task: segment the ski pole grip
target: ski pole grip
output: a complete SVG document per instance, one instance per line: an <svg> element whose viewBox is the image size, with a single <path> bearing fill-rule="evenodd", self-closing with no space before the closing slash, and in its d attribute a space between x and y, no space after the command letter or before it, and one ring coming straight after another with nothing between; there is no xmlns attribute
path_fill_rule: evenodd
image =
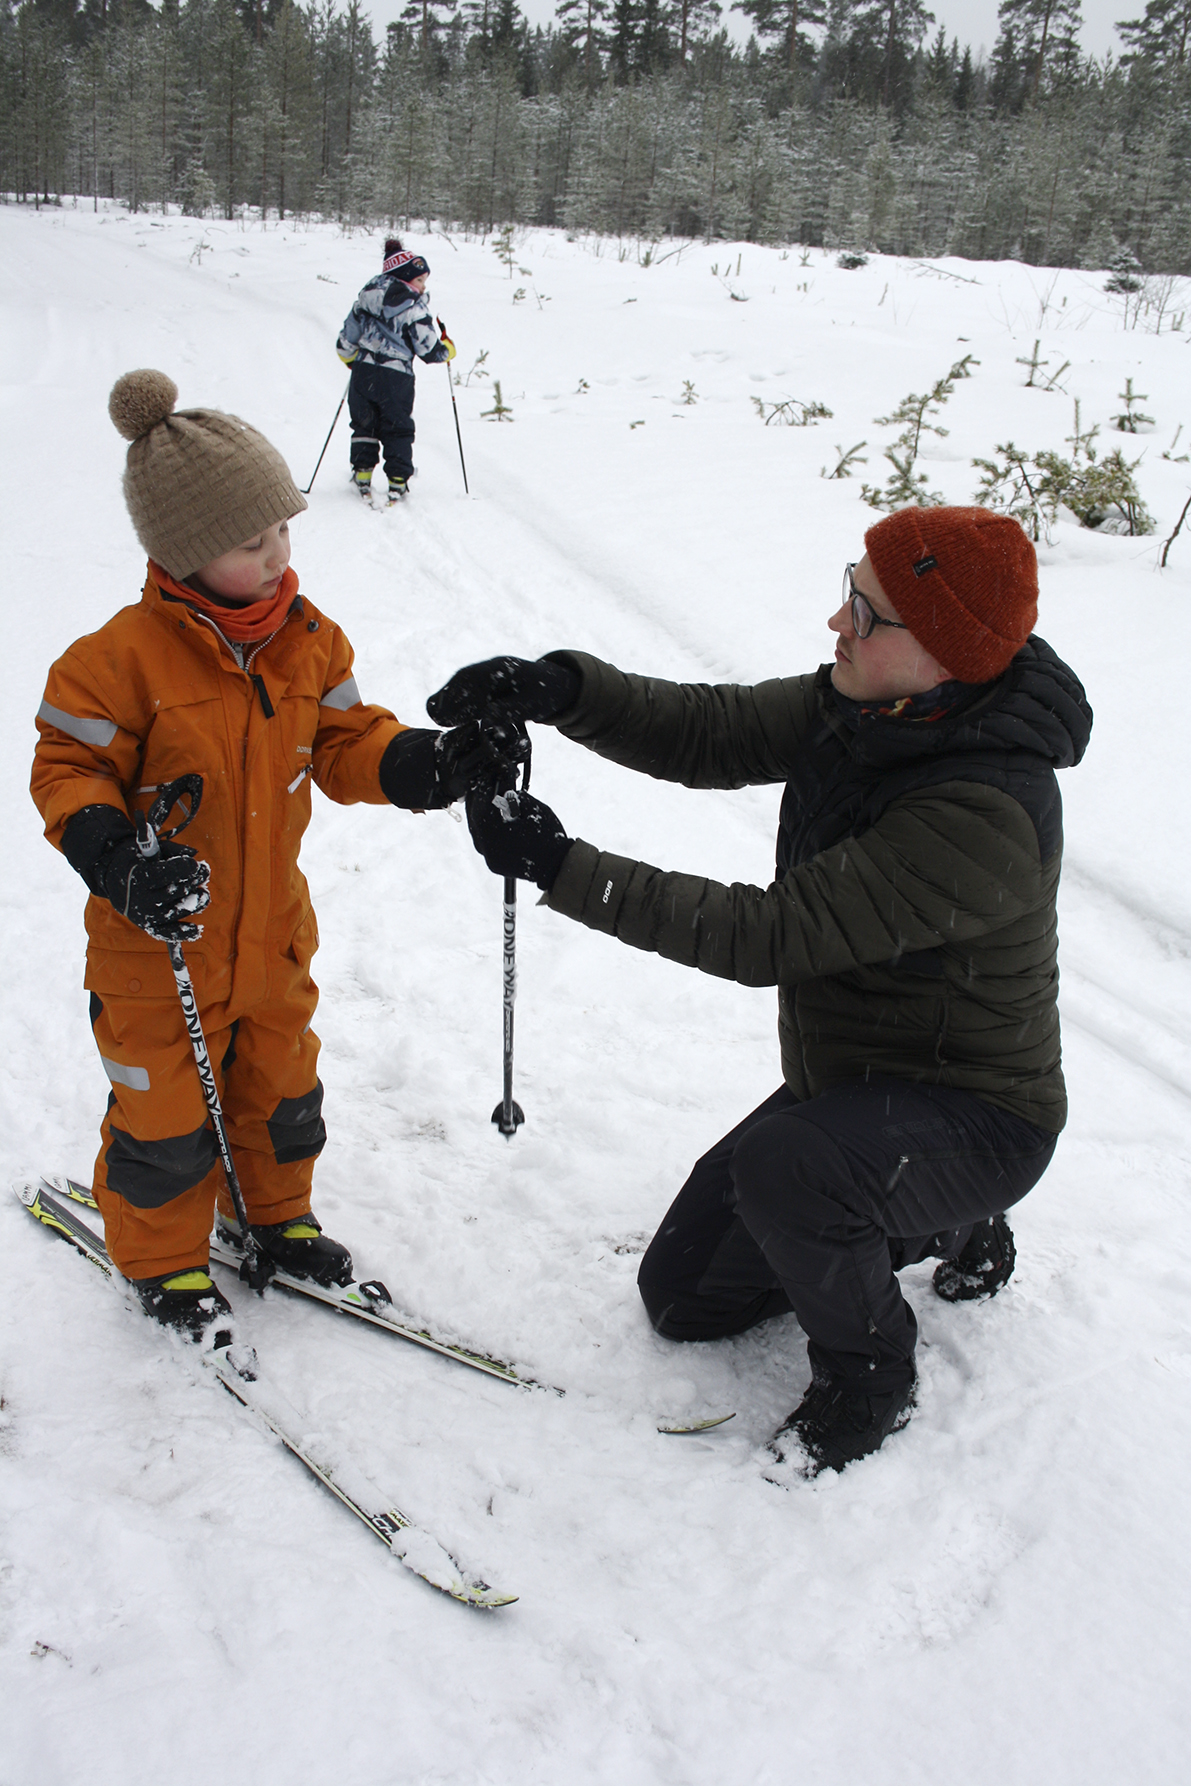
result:
<svg viewBox="0 0 1191 1786"><path fill-rule="evenodd" d="M142 858L148 860L158 855L160 847L157 835L146 813L138 810L136 817L137 847Z"/></svg>

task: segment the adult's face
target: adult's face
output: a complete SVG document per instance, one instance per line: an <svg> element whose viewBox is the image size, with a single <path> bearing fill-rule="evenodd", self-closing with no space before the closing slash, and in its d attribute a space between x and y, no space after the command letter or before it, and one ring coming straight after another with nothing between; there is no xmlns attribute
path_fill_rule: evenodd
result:
<svg viewBox="0 0 1191 1786"><path fill-rule="evenodd" d="M850 600L846 600L827 623L837 636L832 684L843 696L861 703L883 702L926 692L948 679L948 672L908 630L898 625L875 624L866 638L858 638L853 624ZM864 596L878 621L899 622L899 616L883 590L867 554L855 566L853 581L855 589Z"/></svg>

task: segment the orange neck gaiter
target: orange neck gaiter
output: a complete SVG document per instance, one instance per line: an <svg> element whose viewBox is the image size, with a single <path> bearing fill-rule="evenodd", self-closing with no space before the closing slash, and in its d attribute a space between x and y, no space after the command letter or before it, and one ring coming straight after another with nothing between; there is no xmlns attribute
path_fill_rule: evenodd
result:
<svg viewBox="0 0 1191 1786"><path fill-rule="evenodd" d="M235 606L228 606L172 578L161 566L149 559L150 573L161 590L179 598L188 606L214 623L226 638L238 644L260 644L280 627L299 588L299 579L292 567L287 567L276 594L258 602Z"/></svg>

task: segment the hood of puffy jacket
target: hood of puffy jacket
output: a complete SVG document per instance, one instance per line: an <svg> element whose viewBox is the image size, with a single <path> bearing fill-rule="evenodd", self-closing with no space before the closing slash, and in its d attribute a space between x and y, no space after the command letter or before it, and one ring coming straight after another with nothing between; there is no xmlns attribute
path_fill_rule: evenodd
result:
<svg viewBox="0 0 1191 1786"><path fill-rule="evenodd" d="M1023 751L1049 762L1054 769L1072 767L1082 759L1090 737L1093 715L1080 680L1043 639L1033 634L1001 677L977 688L936 721L920 722L863 709L836 692L830 683L830 665L819 670L820 694L828 719L851 735L851 753L857 763L871 768L896 767L943 755L973 755Z"/></svg>

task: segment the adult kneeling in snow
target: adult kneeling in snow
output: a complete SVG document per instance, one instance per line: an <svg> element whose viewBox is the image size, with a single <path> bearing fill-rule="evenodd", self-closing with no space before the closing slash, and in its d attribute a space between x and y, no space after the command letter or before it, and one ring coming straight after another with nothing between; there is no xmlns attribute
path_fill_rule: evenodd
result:
<svg viewBox="0 0 1191 1786"><path fill-rule="evenodd" d="M745 985L777 984L784 1085L696 1163L643 1258L638 1285L657 1332L676 1340L715 1339L793 1309L808 1338L813 1382L770 1446L787 1469L807 1476L866 1456L909 1419L914 1400L916 1322L894 1275L902 1267L936 1256L935 1289L949 1301L994 1295L1013 1271L1013 1239L1004 1215L1044 1174L1067 1116L1057 1009L1055 900L1062 854L1061 804L1054 771L1081 760L1093 718L1077 677L1031 629L1038 613L1036 553L1018 523L978 508L909 509L888 516L865 534L866 556L846 567L833 666L748 687L675 684L626 674L585 654L558 650L535 662L504 657L461 670L427 704L434 720L451 725L492 713L546 723L620 765L695 788L783 783L775 881L765 889L666 872L571 839L551 809L531 796L486 788L468 797L471 834L492 871L537 882L552 908L634 946Z"/></svg>

